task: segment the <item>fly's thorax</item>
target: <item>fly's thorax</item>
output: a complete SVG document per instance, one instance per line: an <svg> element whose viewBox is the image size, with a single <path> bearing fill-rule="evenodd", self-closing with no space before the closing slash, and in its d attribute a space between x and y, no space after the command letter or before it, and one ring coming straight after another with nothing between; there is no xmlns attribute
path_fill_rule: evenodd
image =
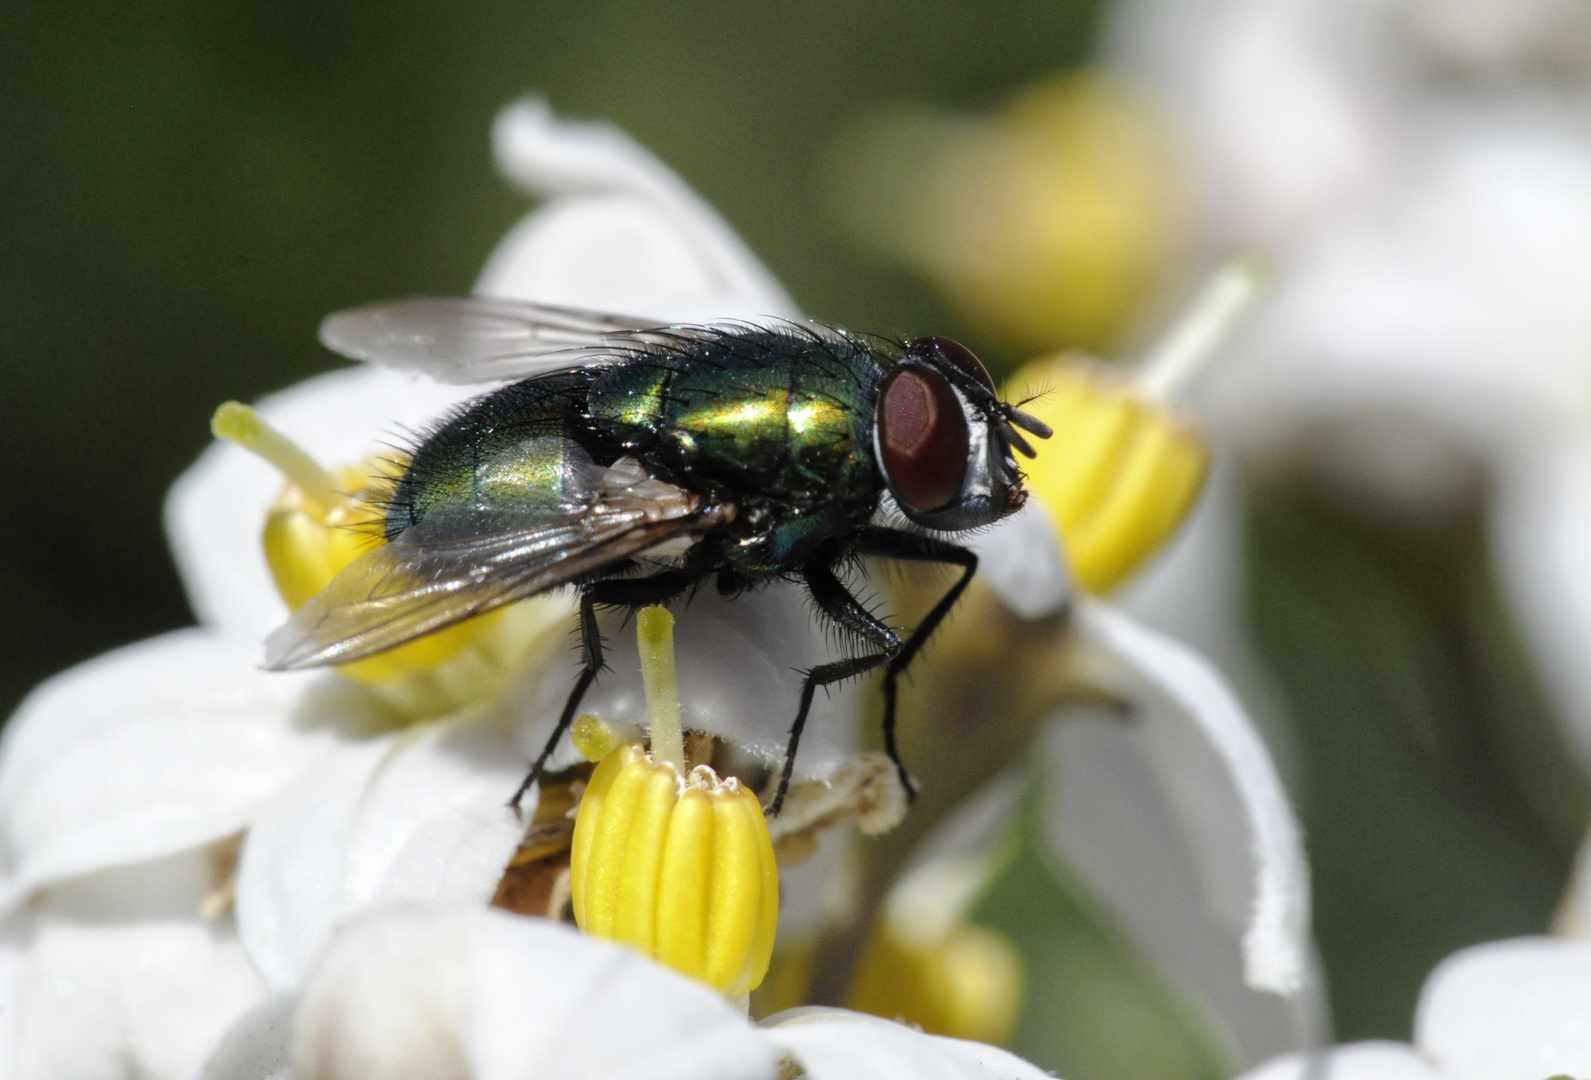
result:
<svg viewBox="0 0 1591 1080"><path fill-rule="evenodd" d="M739 571L752 578L782 576L803 564L830 540L848 535L867 523L876 513L876 497L854 501L831 500L821 504L801 505L764 500L758 505L742 508L735 521L724 530L723 559Z"/></svg>
<svg viewBox="0 0 1591 1080"><path fill-rule="evenodd" d="M591 390L589 405L592 422L606 435L655 458L684 484L692 479L721 484L743 493L805 505L852 499L878 485L870 447L871 416L880 363L869 351L856 347L821 349L809 338L785 331L748 330L693 344L676 354L638 357L602 371Z"/></svg>

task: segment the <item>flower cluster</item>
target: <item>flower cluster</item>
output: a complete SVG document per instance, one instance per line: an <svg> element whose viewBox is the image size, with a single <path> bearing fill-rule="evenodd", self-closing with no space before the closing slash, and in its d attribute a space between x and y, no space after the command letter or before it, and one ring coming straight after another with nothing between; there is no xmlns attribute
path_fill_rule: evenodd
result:
<svg viewBox="0 0 1591 1080"><path fill-rule="evenodd" d="M166 509L172 544L200 625L114 652L45 683L11 719L0 756L0 900L8 914L0 959L0 1049L17 1077L402 1077L855 1075L859 1072L1038 1078L1043 1073L1000 1050L841 1010L802 1009L751 1022L736 1002L767 965L776 911L779 942L819 941L850 826L874 834L899 822L904 805L891 771L851 746L865 694L853 687L815 704L786 813L765 824L751 793L781 758L800 671L832 656L793 586L728 600L704 594L679 614L667 695L644 642L605 621L611 667L584 701L591 716L515 814L505 803L550 731L571 680L572 601L553 594L343 671L276 675L257 670L261 639L373 537L342 527L368 518L373 455L386 431L420 427L472 391L367 367L332 372L216 419L221 441L177 482ZM1085 515L1134 552L1107 572L1070 553L1088 583L1103 588L1172 532L1177 514L1144 517L1145 495L1192 500L1201 466L1178 421L1156 421L1136 389L1082 383L1065 409L1095 398L1124 418L1127 444L1172 448L1140 456L1126 499L1041 500L1068 459L1040 453L1030 507L975 539L986 573L916 691L924 793L899 834L925 838L890 907L898 970L936 973L944 1029L997 1037L1002 1022L955 1007L965 979L997 980L971 1007L1020 994L1009 958L960 919L1005 813L968 842L965 796L1001 779L1038 739L1056 774L1045 815L1056 848L1120 918L1134 940L1227 1031L1240 1062L1307 1044L1286 996L1311 1001L1307 880L1297 827L1265 747L1220 675L1198 653L1069 584L1057 534ZM493 139L505 175L547 201L507 236L484 270L477 291L676 321L800 315L728 226L664 166L614 128L556 121L540 102L521 102L500 115ZM684 852L673 899L612 891L659 884L659 836L698 841L706 813L760 862ZM1012 672L1010 711L967 740L962 694L933 688L978 682L977 667ZM944 874L971 884L925 934L912 891ZM1078 698L1127 704L1136 722L1051 721ZM743 949L714 966L718 911L751 913ZM874 985L870 1006L893 1016L910 1006ZM683 897L717 884L719 866L737 899ZM567 905L582 928L632 946L611 945L556 921ZM657 707L669 699L678 731L666 739ZM1088 476L1116 491L1123 476L1101 466ZM682 934L704 910L709 931Z"/></svg>

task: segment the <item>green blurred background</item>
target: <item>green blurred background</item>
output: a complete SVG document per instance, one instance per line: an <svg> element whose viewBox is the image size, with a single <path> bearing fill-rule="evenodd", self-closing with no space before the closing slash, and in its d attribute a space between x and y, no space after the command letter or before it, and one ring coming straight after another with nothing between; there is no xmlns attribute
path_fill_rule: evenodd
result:
<svg viewBox="0 0 1591 1080"><path fill-rule="evenodd" d="M821 199L823 158L852 116L898 99L967 108L990 107L1033 78L1086 60L1099 18L1098 1L1044 2L510 3L288 3L9 5L0 10L0 237L0 452L5 482L0 534L0 703L8 710L40 679L96 652L191 621L159 525L163 491L208 441L207 418L221 399L250 399L334 364L313 339L319 317L340 306L398 293L465 291L497 238L529 207L491 168L487 133L497 108L534 89L566 115L611 118L653 149L719 208L812 315L877 332L947 331L1000 356L910 275L860 256ZM1583 781L1563 768L1550 721L1491 584L1477 515L1427 534L1368 516L1304 481L1251 487L1249 607L1260 651L1297 721L1299 800L1314 861L1319 933L1340 1037L1407 1036L1417 986L1436 959L1471 941L1545 929L1586 819ZM1117 944L1082 911L1046 924L995 898L991 916L1041 959L1044 935L1081 944L1059 955L1055 976L1076 986L1088 969L1125 971ZM1054 990L1049 1028L1024 1027L1020 1048L1077 1080L1124 1075L1125 1059L1076 1044L1096 1022ZM1111 991L1142 1002L1168 1051L1130 1060L1194 1076L1219 1072L1186 1020L1132 969ZM1009 875L1029 896L1062 886L1023 879L1032 867Z"/></svg>

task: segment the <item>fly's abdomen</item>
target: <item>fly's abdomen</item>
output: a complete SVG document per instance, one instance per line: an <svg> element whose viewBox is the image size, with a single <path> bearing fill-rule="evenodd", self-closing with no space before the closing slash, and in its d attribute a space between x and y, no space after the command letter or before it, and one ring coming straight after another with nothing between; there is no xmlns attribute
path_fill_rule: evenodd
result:
<svg viewBox="0 0 1591 1080"><path fill-rule="evenodd" d="M565 502L566 454L580 436L589 374L581 370L527 380L489 394L444 423L420 443L390 499L385 529L389 539L440 512L479 517L483 528L511 517L533 518L551 512Z"/></svg>

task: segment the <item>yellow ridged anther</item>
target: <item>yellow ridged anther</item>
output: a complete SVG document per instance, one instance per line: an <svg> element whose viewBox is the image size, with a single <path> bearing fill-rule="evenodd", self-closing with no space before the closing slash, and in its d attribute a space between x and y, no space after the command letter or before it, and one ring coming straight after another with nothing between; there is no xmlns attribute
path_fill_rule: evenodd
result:
<svg viewBox="0 0 1591 1080"><path fill-rule="evenodd" d="M870 938L845 1005L855 1010L916 1025L927 1033L1002 1045L1014 1031L1022 1006L1024 978L1020 955L1008 938L982 926L960 921L942 935L925 941L901 934L887 922Z"/></svg>
<svg viewBox="0 0 1591 1080"><path fill-rule="evenodd" d="M745 995L762 981L770 963L778 915L778 875L769 831L759 800L733 777L722 780L704 764L686 772L672 640L672 617L661 608L648 608L638 618L638 635L653 754L637 743L618 748L606 756L590 778L578 812L571 856L571 905L578 925L589 934L624 943L735 998Z"/></svg>
<svg viewBox="0 0 1591 1080"><path fill-rule="evenodd" d="M671 763L656 763L638 742L614 751L596 768L583 797L577 818L571 858L572 907L578 925L589 934L624 943L735 998L750 992L767 973L778 916L778 876L770 838L759 800L733 777L721 781L709 766L698 766L683 776Z"/></svg>
<svg viewBox="0 0 1591 1080"><path fill-rule="evenodd" d="M390 460L372 459L357 467L327 471L305 451L265 422L254 409L236 402L226 402L212 415L212 433L246 448L279 469L288 481L267 515L262 537L265 558L281 597L294 610L321 591L344 567L384 540L382 501L401 466ZM532 601L461 623L370 658L338 666L339 673L373 689L409 714L421 716L442 714L490 692L517 668L526 651L563 614L557 601Z"/></svg>
<svg viewBox="0 0 1591 1080"><path fill-rule="evenodd" d="M1104 592L1117 585L1168 539L1184 518L1201 488L1209 456L1203 435L1167 407L1141 393L1134 384L1075 357L1060 357L1032 364L1014 378L1011 401L1045 389L1046 393L1022 407L1054 429L1054 437L1035 443L1037 459L1024 463L1028 490L1044 505L1066 550L1075 581L1089 592Z"/></svg>

